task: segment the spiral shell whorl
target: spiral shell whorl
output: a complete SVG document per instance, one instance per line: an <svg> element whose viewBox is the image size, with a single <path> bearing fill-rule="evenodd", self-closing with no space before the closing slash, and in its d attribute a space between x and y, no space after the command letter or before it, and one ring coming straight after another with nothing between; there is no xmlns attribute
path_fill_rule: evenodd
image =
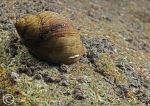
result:
<svg viewBox="0 0 150 106"><path fill-rule="evenodd" d="M52 12L43 12L33 15L28 15L18 19L15 25L18 32L24 43L29 49L32 53L41 59L49 62L56 63L60 63L71 64L79 60L81 56L85 53L85 49L80 39L80 36L78 32L73 26L73 25L69 19L67 19L59 14Z"/></svg>

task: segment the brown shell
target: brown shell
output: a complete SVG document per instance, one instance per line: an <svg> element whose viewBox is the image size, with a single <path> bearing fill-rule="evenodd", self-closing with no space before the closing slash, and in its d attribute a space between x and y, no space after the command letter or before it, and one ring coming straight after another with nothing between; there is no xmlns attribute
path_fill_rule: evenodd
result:
<svg viewBox="0 0 150 106"><path fill-rule="evenodd" d="M24 43L34 55L38 57L43 60L54 63L58 63L71 64L79 60L81 56L85 53L85 49L80 39L80 36L77 30L73 27L72 22L68 19L65 18L59 14L52 12L43 12L33 15L28 15L21 18L16 21L15 26L18 32Z"/></svg>

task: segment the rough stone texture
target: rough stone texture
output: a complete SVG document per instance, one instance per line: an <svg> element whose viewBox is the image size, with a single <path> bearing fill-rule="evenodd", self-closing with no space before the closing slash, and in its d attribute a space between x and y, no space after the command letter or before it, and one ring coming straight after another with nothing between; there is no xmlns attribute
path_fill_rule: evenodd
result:
<svg viewBox="0 0 150 106"><path fill-rule="evenodd" d="M0 105L4 105L1 97L8 93L13 95L17 101L15 101L13 105L30 106L30 105L43 106L96 106L102 105L103 106L144 106L150 104L150 17L150 0L0 0L0 83ZM87 54L82 57L79 62L72 65L61 65L61 66L40 61L36 58L30 55L26 47L22 44L14 26L16 19L28 13L34 13L46 10L56 12L72 20L75 26L81 34L81 38L87 50ZM15 82L11 80L15 77ZM17 81L16 77L17 74Z"/></svg>

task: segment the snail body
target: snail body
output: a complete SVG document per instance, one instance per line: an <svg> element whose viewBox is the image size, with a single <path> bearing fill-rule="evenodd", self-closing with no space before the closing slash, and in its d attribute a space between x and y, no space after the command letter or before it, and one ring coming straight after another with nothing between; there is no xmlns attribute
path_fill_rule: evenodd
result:
<svg viewBox="0 0 150 106"><path fill-rule="evenodd" d="M84 53L85 53L85 49L80 39L80 35L76 29L73 26L72 22L59 14L52 12L41 12L34 15L28 15L21 18L16 21L15 26L17 30L17 31L25 45L29 48L29 51L35 55L37 57L43 60L53 63L58 63L71 64L79 60Z"/></svg>

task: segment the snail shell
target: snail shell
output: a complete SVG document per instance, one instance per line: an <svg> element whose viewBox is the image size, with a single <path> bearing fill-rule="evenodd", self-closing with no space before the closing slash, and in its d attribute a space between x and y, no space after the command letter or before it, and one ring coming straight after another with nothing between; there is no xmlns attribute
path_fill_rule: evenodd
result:
<svg viewBox="0 0 150 106"><path fill-rule="evenodd" d="M79 60L81 56L85 53L85 49L83 45L81 39L80 41L80 36L78 32L73 26L72 22L59 14L52 12L41 12L34 15L27 15L21 18L16 21L15 26L17 30L18 33L22 39L24 43L35 56L43 60L53 63L58 63L71 64Z"/></svg>

